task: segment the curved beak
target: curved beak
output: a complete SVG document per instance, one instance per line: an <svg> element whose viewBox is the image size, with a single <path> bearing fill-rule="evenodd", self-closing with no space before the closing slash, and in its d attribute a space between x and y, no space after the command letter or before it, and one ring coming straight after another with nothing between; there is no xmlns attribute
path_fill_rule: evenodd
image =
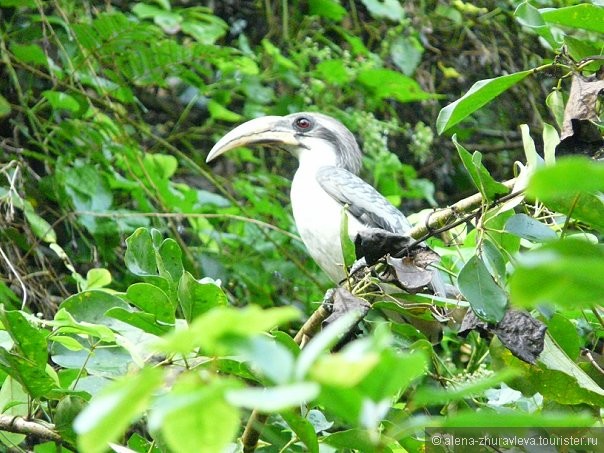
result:
<svg viewBox="0 0 604 453"><path fill-rule="evenodd" d="M244 123L229 132L215 144L206 158L207 163L224 153L232 149L244 146L253 145L269 145L285 147L300 146L299 142L290 123L282 117L278 116L268 116L257 118Z"/></svg>

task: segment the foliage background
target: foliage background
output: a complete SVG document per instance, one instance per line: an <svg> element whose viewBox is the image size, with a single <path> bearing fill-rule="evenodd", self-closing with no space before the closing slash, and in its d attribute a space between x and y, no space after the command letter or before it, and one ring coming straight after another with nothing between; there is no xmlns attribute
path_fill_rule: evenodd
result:
<svg viewBox="0 0 604 453"><path fill-rule="evenodd" d="M507 303L530 308L548 302L532 314L548 325L552 340L547 358L531 368L511 356L501 345L472 334L466 339L456 336L453 322L436 348L407 324L387 324L376 315L366 323L367 334L341 355L325 353L338 335L338 325L305 356L291 341L302 320L314 311L330 283L307 256L293 226L287 190L296 165L289 156L256 150L241 150L210 168L203 163L212 144L234 125L252 117L315 109L339 118L356 134L365 152L363 176L406 213L446 206L481 189L486 200L493 199L469 174L452 136L467 149L475 150L495 181L514 177L521 163L556 146L562 125L573 72L598 73L603 45L602 8L585 2L589 10L566 10L580 3L490 1L478 6L463 2L333 1L268 1L174 2L0 0L2 73L0 105L1 163L0 298L4 306L0 365L4 378L0 399L3 413L51 422L69 449L100 451L112 440L137 451L184 451L202 445L215 452L239 438L250 408L267 405L266 451L338 448L415 451L419 428L433 424L479 424L488 412L502 425L547 423L580 426L599 423L602 397L601 348L601 230L601 166L581 160L548 172L532 187L529 200L513 208L530 219L514 229L507 224L514 212L484 208L475 221L432 241L452 282L474 255L483 261ZM517 81L469 99L472 108L444 127L438 112L465 94L476 81L501 77L521 73ZM56 451L35 437L3 432L2 442L11 448ZM220 310L227 306L272 309L264 313ZM105 414L88 403L114 397ZM563 12L564 19L537 9L552 6ZM278 394L246 394L261 385ZM304 401L313 401L301 414L289 409ZM586 149L591 156L602 146L600 137ZM92 407L77 420L75 434L71 423L83 407ZM547 268L537 253L555 257ZM280 323L283 332L259 336ZM157 347L155 337L167 334L170 338ZM581 237L587 246L561 241ZM178 395L187 395L189 403L177 406ZM215 286L204 278L221 280L223 291ZM497 373L502 368L516 369L516 375ZM174 324L186 333L172 334ZM284 406L269 406L277 398Z"/></svg>

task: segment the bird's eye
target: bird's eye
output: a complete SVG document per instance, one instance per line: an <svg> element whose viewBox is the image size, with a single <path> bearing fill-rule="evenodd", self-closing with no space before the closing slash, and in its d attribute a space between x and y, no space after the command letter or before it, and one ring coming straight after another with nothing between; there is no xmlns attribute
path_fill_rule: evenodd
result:
<svg viewBox="0 0 604 453"><path fill-rule="evenodd" d="M298 130L302 131L306 131L311 129L313 124L311 120L309 118L305 117L299 117L294 120L294 125Z"/></svg>

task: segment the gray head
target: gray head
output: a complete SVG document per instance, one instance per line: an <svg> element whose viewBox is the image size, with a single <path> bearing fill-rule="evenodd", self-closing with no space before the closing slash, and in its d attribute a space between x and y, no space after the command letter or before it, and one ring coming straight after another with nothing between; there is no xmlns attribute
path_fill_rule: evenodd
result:
<svg viewBox="0 0 604 453"><path fill-rule="evenodd" d="M317 165L333 165L344 168L355 174L359 172L362 158L361 151L353 135L341 122L327 115L311 112L300 112L281 117L277 116L267 116L251 120L233 129L217 142L208 155L207 162L229 150L243 146L248 146L253 144L271 146L287 150L297 157L301 162L311 160Z"/></svg>

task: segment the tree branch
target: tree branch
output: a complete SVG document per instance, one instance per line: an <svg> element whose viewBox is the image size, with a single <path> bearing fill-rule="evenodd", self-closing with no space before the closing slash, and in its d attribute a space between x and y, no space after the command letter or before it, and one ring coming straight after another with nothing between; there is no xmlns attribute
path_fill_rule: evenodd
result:
<svg viewBox="0 0 604 453"><path fill-rule="evenodd" d="M452 219L456 219L460 213L465 213L482 205L484 200L480 192L457 202L450 207L438 210L427 217L426 222L416 225L406 233L413 238L422 240L433 235L436 230L447 226L448 222ZM502 183L511 190L518 179L514 178Z"/></svg>
<svg viewBox="0 0 604 453"><path fill-rule="evenodd" d="M54 425L48 425L35 421L27 420L19 416L13 416L4 414L0 414L0 430L14 433L34 436L43 439L64 443L64 442L59 433L54 430Z"/></svg>

